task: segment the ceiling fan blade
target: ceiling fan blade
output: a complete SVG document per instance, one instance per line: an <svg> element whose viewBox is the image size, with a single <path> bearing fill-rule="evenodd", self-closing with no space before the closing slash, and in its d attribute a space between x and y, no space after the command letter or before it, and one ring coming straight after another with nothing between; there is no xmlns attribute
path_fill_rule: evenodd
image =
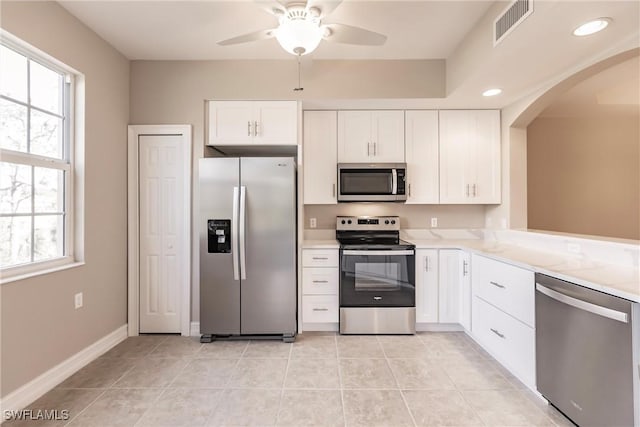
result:
<svg viewBox="0 0 640 427"><path fill-rule="evenodd" d="M256 4L264 10L273 15L278 17L282 15L286 12L286 4L277 0L253 0Z"/></svg>
<svg viewBox="0 0 640 427"><path fill-rule="evenodd" d="M358 27L335 23L323 25L330 30L330 34L324 38L328 41L339 43L362 45L370 45L375 46L382 45L387 41L387 36Z"/></svg>
<svg viewBox="0 0 640 427"><path fill-rule="evenodd" d="M306 9L308 10L312 8L316 8L316 9L320 10L320 18L323 19L330 14L341 4L343 0L307 0Z"/></svg>
<svg viewBox="0 0 640 427"><path fill-rule="evenodd" d="M238 44L260 40L268 39L274 37L275 37L275 29L267 29L263 30L260 30L217 42L218 45L224 46L229 45Z"/></svg>

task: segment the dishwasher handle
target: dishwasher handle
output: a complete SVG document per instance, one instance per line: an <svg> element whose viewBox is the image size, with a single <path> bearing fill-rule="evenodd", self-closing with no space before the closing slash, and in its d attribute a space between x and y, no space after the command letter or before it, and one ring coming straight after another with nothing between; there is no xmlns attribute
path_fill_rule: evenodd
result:
<svg viewBox="0 0 640 427"><path fill-rule="evenodd" d="M541 293L557 301L585 311L604 317L624 323L628 323L628 314L626 313L615 310L575 298L549 288L539 283L536 283L536 290Z"/></svg>

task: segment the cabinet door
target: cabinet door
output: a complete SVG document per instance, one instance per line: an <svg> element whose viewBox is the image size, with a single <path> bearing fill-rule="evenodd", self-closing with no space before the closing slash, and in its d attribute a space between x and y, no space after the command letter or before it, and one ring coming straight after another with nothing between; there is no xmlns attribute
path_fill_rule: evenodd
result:
<svg viewBox="0 0 640 427"><path fill-rule="evenodd" d="M404 111L376 111L372 113L372 148L374 161L378 163L389 162L403 163L405 161L404 128Z"/></svg>
<svg viewBox="0 0 640 427"><path fill-rule="evenodd" d="M208 145L236 145L251 144L253 137L253 103L250 101L210 101L209 106Z"/></svg>
<svg viewBox="0 0 640 427"><path fill-rule="evenodd" d="M438 111L405 111L405 146L407 169L407 204L437 204L439 200L439 163Z"/></svg>
<svg viewBox="0 0 640 427"><path fill-rule="evenodd" d="M338 163L346 163L373 162L373 147L371 129L372 111L338 111Z"/></svg>
<svg viewBox="0 0 640 427"><path fill-rule="evenodd" d="M473 203L488 204L501 203L500 156L500 112L496 110L482 110L473 112L475 119L474 141L469 148L469 153L473 155L469 160L470 176L474 178L472 184Z"/></svg>
<svg viewBox="0 0 640 427"><path fill-rule="evenodd" d="M460 259L460 250L439 250L439 292L438 296L439 306L439 323L460 323L460 301L461 295L462 273Z"/></svg>
<svg viewBox="0 0 640 427"><path fill-rule="evenodd" d="M336 194L337 190L337 111L305 111L303 123L303 159L304 175L303 190L304 204L337 204Z"/></svg>
<svg viewBox="0 0 640 427"><path fill-rule="evenodd" d="M420 249L416 251L416 323L438 323L438 250L434 249Z"/></svg>
<svg viewBox="0 0 640 427"><path fill-rule="evenodd" d="M460 260L462 273L461 278L459 314L460 323L467 331L471 331L472 325L471 321L472 317L472 292L471 285L472 287L471 274L471 257L468 252L460 251Z"/></svg>
<svg viewBox="0 0 640 427"><path fill-rule="evenodd" d="M296 101L254 101L253 121L254 129L254 144L275 145L297 145L297 124L298 110Z"/></svg>
<svg viewBox="0 0 640 427"><path fill-rule="evenodd" d="M439 114L440 150L440 203L447 204L472 203L468 197L470 180L468 167L468 137L471 132L469 127L468 112L455 110L441 110Z"/></svg>

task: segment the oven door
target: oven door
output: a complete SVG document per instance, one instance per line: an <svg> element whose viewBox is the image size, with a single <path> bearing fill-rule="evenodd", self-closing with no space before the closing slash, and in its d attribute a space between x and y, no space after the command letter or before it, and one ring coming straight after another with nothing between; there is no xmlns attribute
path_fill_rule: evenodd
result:
<svg viewBox="0 0 640 427"><path fill-rule="evenodd" d="M340 249L340 307L415 307L415 250L358 250Z"/></svg>

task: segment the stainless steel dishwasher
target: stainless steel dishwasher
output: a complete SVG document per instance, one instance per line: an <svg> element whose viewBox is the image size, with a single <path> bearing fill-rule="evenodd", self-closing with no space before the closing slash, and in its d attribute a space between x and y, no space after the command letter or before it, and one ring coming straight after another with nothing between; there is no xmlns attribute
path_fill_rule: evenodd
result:
<svg viewBox="0 0 640 427"><path fill-rule="evenodd" d="M640 373L638 354L638 338L639 304L541 274L536 274L536 363L537 389L546 399L579 426L609 427L620 426L640 426L638 380Z"/></svg>

